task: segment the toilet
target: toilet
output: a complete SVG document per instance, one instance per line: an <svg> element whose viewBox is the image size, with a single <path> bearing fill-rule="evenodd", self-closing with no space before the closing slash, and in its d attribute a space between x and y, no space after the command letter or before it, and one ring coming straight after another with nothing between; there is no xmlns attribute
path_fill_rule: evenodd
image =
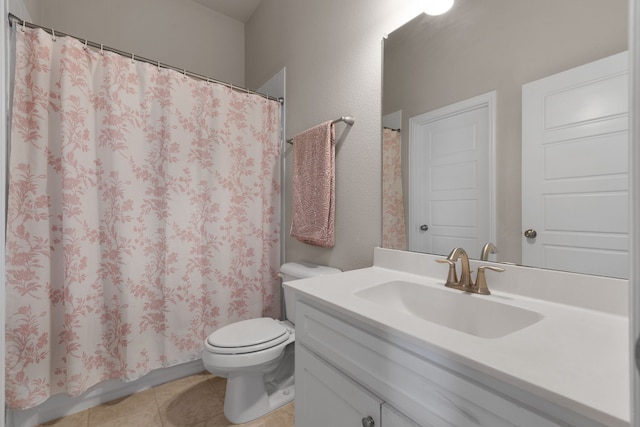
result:
<svg viewBox="0 0 640 427"><path fill-rule="evenodd" d="M245 320L224 326L209 335L205 341L202 357L206 370L217 376L227 378L227 382L224 406L224 413L228 420L235 424L242 424L260 417L292 401L295 395L294 386L295 296L284 290L284 303L286 320L282 321L264 317ZM303 262L290 262L282 265L280 270L282 281L287 281L338 273L340 269Z"/></svg>

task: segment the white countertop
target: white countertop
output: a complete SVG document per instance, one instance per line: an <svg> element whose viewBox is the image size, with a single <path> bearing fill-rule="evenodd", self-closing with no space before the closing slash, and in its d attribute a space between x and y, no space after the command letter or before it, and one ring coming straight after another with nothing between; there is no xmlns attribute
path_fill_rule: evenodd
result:
<svg viewBox="0 0 640 427"><path fill-rule="evenodd" d="M475 298L485 298L535 311L545 316L542 320L530 326L499 338L480 338L396 311L381 309L380 305L353 295L357 291L390 281L401 280L431 286L435 283L444 284L445 274L441 277L433 277L374 266L329 276L293 281L285 284L301 295L321 302L342 313L355 318L385 332L390 332L401 338L507 383L608 426L630 426L629 319L624 315L544 300L493 289L490 296L471 295ZM487 277L490 289L492 276ZM443 269L437 268L438 275Z"/></svg>

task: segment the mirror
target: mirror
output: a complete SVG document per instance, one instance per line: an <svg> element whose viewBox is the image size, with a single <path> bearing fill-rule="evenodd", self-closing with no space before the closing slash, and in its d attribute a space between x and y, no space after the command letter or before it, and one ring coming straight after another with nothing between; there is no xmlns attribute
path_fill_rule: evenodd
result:
<svg viewBox="0 0 640 427"><path fill-rule="evenodd" d="M523 86L627 50L628 3L624 0L458 0L447 14L435 17L422 14L392 33L384 41L382 124L387 129L383 133L383 247L424 251L444 255L455 246L465 247L465 239L459 239L463 244L432 245L430 251L411 243L412 237L429 234L435 227L427 221L410 224L410 208L418 204L414 195L421 187L413 177L420 170L434 171L434 166L420 167L423 163L411 158L410 134L422 135L419 125L429 122L428 115L449 110L460 103L493 94L495 103L489 106L489 135L495 145L489 149L488 160L490 224L494 231L478 241L469 252L471 258L481 258L480 247L490 240L497 248L497 253L488 255L488 260L623 278L627 270L628 256L620 251L595 247L580 248L584 260L598 259L602 265L609 261L608 254L614 254L615 262L624 264L614 272L607 270L603 272L548 262L541 265L527 260L528 245L541 237L523 236L529 227L523 223L523 213L547 210L549 205L523 208L523 187L531 173L522 174L523 132ZM627 246L626 222L617 217L609 222L624 222L625 230L611 237L624 252ZM555 261L564 258L562 252L549 250L541 256ZM587 158L598 152L580 147L571 154ZM444 216L455 217L467 210L459 203L460 209L443 210ZM626 150L623 164L616 169L617 179L626 178ZM449 148L452 158L460 158L465 147ZM573 213L577 208L566 200L559 210ZM575 105L567 100L560 102L560 110L574 110ZM436 204L432 202L416 209L433 213ZM447 166L444 178L453 175L455 170ZM577 215L588 222L587 209ZM441 193L449 197L445 186L440 186ZM628 204L626 189L621 200ZM626 123L626 112L620 116ZM625 98L629 93L624 85Z"/></svg>

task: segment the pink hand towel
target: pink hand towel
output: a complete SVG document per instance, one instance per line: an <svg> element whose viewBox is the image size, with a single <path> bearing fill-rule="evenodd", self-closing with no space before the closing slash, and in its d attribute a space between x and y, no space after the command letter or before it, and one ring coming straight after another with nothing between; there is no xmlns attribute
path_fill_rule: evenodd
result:
<svg viewBox="0 0 640 427"><path fill-rule="evenodd" d="M309 244L322 247L334 247L335 189L335 132L333 122L329 121L296 135L293 139L293 211L291 229L291 235L300 241Z"/></svg>

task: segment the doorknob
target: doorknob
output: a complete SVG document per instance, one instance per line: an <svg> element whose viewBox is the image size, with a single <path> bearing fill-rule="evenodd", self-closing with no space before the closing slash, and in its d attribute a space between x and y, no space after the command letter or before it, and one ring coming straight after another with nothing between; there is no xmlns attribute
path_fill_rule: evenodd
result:
<svg viewBox="0 0 640 427"><path fill-rule="evenodd" d="M528 229L524 232L524 236L527 238L535 238L537 237L537 233L536 230L532 229Z"/></svg>
<svg viewBox="0 0 640 427"><path fill-rule="evenodd" d="M362 419L362 423L363 427L373 427L375 426L375 422L373 418L371 416L367 416Z"/></svg>
<svg viewBox="0 0 640 427"><path fill-rule="evenodd" d="M429 228L428 225L424 224L420 226L420 230L423 231L428 231Z"/></svg>

